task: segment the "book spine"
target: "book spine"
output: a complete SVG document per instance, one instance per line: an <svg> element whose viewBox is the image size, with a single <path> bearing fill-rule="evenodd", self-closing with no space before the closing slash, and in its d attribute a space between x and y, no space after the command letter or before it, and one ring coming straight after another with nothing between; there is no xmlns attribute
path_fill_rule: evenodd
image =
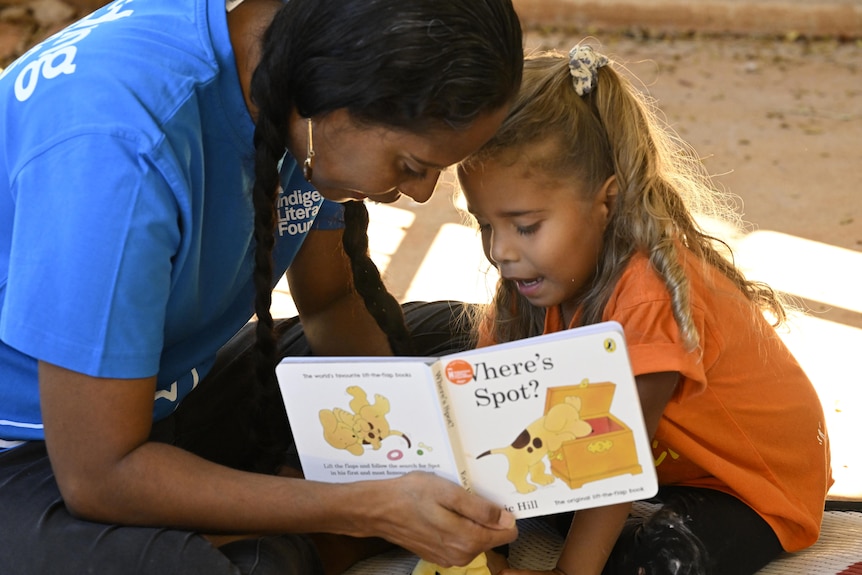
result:
<svg viewBox="0 0 862 575"><path fill-rule="evenodd" d="M435 362L431 367L442 416L449 440L450 447L457 467L459 480L461 484L468 492L472 492L472 485L464 463L463 450L457 424L455 420L450 398L446 387L443 369L441 362Z"/></svg>

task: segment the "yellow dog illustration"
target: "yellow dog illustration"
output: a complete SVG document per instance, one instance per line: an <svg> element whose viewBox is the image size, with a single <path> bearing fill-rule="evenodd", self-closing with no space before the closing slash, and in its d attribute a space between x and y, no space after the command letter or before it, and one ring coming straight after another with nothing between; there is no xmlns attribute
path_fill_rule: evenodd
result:
<svg viewBox="0 0 862 575"><path fill-rule="evenodd" d="M546 471L544 459L546 455L559 450L563 442L583 437L592 433L591 425L580 418L581 398L569 395L564 402L554 406L543 416L531 423L515 440L511 445L502 448L492 449L477 456L477 459L490 454L502 454L508 458L509 466L507 478L515 487L518 492L524 494L535 490L536 486L527 481L528 477L534 484L547 485L554 481L554 477Z"/></svg>
<svg viewBox="0 0 862 575"><path fill-rule="evenodd" d="M483 553L474 558L467 566L458 566L446 568L440 566L420 559L415 566L412 575L490 575L490 571L487 565L487 556Z"/></svg>
<svg viewBox="0 0 862 575"><path fill-rule="evenodd" d="M392 435L403 437L410 448L411 443L408 437L399 431L391 429L386 417L390 410L390 402L380 394L375 395L375 402L370 404L365 391L357 386L351 386L345 391L354 398L348 403L352 413L340 408L319 410L319 418L322 425L325 439L329 444L338 449L343 449L357 456L363 454L365 445L369 445L375 450L380 449L382 440Z"/></svg>

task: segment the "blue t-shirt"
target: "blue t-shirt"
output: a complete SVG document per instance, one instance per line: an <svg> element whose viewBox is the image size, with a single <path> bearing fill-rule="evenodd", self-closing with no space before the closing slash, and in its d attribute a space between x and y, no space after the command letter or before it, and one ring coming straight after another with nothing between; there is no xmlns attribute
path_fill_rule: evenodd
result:
<svg viewBox="0 0 862 575"><path fill-rule="evenodd" d="M253 124L243 99L228 33L224 0L117 0L37 46L7 68L0 77L0 407L0 440L26 440L43 438L36 371L37 359L97 377L134 378L158 375L153 419L165 418L211 368L216 351L253 315L253 212L250 191L253 180ZM343 224L341 206L324 200L302 177L296 162L288 153L283 162L273 286L288 267L310 228L340 228Z"/></svg>

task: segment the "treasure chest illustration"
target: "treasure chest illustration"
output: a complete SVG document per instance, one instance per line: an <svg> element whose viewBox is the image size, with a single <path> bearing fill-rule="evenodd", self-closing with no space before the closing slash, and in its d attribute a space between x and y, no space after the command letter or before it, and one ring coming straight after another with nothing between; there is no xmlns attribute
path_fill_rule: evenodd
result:
<svg viewBox="0 0 862 575"><path fill-rule="evenodd" d="M569 397L580 398L580 417L593 428L589 435L564 442L558 451L548 454L552 473L573 489L579 488L586 483L625 474L636 475L642 473L632 431L626 424L609 413L616 387L612 382L594 383L583 382L577 385L548 388L546 397L545 414L554 406L565 401Z"/></svg>

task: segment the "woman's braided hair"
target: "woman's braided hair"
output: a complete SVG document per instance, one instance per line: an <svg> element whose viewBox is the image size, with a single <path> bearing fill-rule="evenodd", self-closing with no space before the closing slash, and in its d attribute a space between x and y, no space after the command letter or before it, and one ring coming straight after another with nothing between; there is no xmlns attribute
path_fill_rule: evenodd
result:
<svg viewBox="0 0 862 575"><path fill-rule="evenodd" d="M263 453L256 456L259 470L272 470L290 435L275 378L276 344L270 310L272 289L275 210L279 181L278 164L285 152L288 139L288 118L294 109L302 118L345 109L355 121L418 133L440 126L466 128L480 115L498 108L511 100L520 85L523 56L521 29L510 0L291 0L282 7L263 36L260 62L251 81L251 97L258 110L255 133L254 232L256 243L254 277L257 348L255 408L263 411L253 419L261 423L254 439ZM345 207L344 249L352 264L355 290L363 297L368 310L387 334L394 353L408 353L412 350L399 303L384 287L379 272L369 257L367 235L368 214L362 202L349 202Z"/></svg>

